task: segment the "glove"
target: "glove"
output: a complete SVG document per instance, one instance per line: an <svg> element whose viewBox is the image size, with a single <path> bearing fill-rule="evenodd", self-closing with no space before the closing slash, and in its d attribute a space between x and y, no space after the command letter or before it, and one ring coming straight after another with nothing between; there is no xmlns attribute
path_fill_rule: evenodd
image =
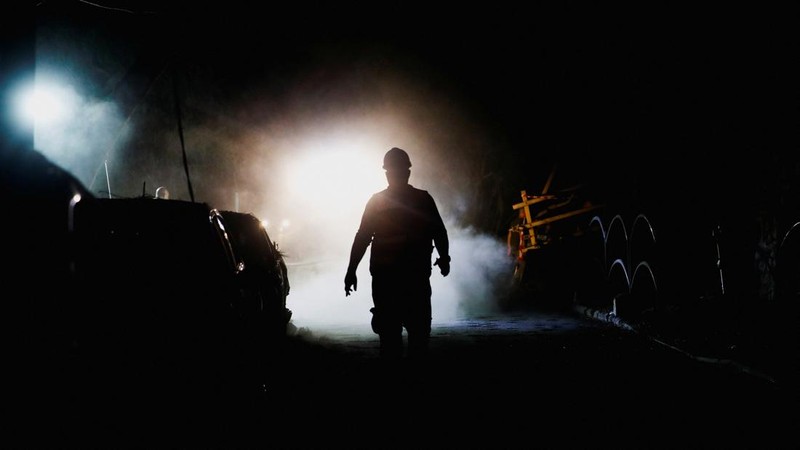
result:
<svg viewBox="0 0 800 450"><path fill-rule="evenodd" d="M346 275L344 280L346 297L350 295L351 291L357 291L357 277L354 271L347 271Z"/></svg>
<svg viewBox="0 0 800 450"><path fill-rule="evenodd" d="M434 266L439 266L442 276L446 277L450 272L450 256L446 256L442 257L436 259Z"/></svg>

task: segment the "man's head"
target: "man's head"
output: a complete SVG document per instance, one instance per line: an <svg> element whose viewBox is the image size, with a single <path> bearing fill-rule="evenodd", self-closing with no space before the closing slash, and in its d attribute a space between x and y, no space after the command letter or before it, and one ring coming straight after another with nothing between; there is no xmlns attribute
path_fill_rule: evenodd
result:
<svg viewBox="0 0 800 450"><path fill-rule="evenodd" d="M402 149L394 147L385 154L383 162L383 168L386 170L397 169L401 169L403 170L408 169L412 166L410 160L409 155Z"/></svg>
<svg viewBox="0 0 800 450"><path fill-rule="evenodd" d="M407 184L410 176L410 170L411 164L409 156L404 150L394 147L385 154L383 162L383 167L386 171L386 175L389 186L398 186Z"/></svg>

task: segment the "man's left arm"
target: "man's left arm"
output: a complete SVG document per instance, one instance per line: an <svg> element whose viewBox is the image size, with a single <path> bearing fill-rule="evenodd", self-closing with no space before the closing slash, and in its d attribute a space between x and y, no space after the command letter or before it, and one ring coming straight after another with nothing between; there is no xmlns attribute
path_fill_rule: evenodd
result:
<svg viewBox="0 0 800 450"><path fill-rule="evenodd" d="M447 276L450 272L450 263L451 259L449 251L449 240L447 231L443 221L433 198L431 196L431 206L432 210L431 214L433 222L433 240L439 256L434 264L434 265L439 267L442 276Z"/></svg>

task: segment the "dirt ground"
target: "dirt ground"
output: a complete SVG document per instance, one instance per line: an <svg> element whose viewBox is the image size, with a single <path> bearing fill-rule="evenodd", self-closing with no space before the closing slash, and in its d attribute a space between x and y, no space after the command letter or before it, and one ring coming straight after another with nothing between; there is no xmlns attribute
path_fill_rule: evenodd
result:
<svg viewBox="0 0 800 450"><path fill-rule="evenodd" d="M391 448L401 446L494 448L521 447L694 447L795 447L799 440L789 432L796 423L797 395L727 366L702 363L632 331L567 312L551 311L521 311L434 324L429 360L421 363L405 360L390 365L377 358L377 338L365 324L333 329L301 327L290 341L285 360L271 386L266 386L265 400L274 415L265 415L265 429L281 430L281 447L320 447Z"/></svg>
<svg viewBox="0 0 800 450"><path fill-rule="evenodd" d="M293 323L286 343L267 358L267 374L258 388L235 382L230 397L215 398L200 390L184 404L171 404L158 400L144 404L128 394L123 402L99 401L93 411L38 411L31 429L15 430L13 445L18 447L209 448L604 448L797 448L798 394L728 366L700 362L636 332L570 312L526 310L434 323L429 358L425 361L382 361L378 356L378 339L366 323L335 326ZM123 392L136 386L112 386Z"/></svg>

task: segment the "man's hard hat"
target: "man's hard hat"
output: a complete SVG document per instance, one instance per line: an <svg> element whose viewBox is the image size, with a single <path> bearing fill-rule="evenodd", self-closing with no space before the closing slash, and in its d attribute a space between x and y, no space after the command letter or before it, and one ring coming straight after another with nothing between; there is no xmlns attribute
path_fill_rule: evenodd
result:
<svg viewBox="0 0 800 450"><path fill-rule="evenodd" d="M387 170L392 169L407 169L412 166L410 160L409 155L402 149L394 147L385 154L383 162L383 169Z"/></svg>

